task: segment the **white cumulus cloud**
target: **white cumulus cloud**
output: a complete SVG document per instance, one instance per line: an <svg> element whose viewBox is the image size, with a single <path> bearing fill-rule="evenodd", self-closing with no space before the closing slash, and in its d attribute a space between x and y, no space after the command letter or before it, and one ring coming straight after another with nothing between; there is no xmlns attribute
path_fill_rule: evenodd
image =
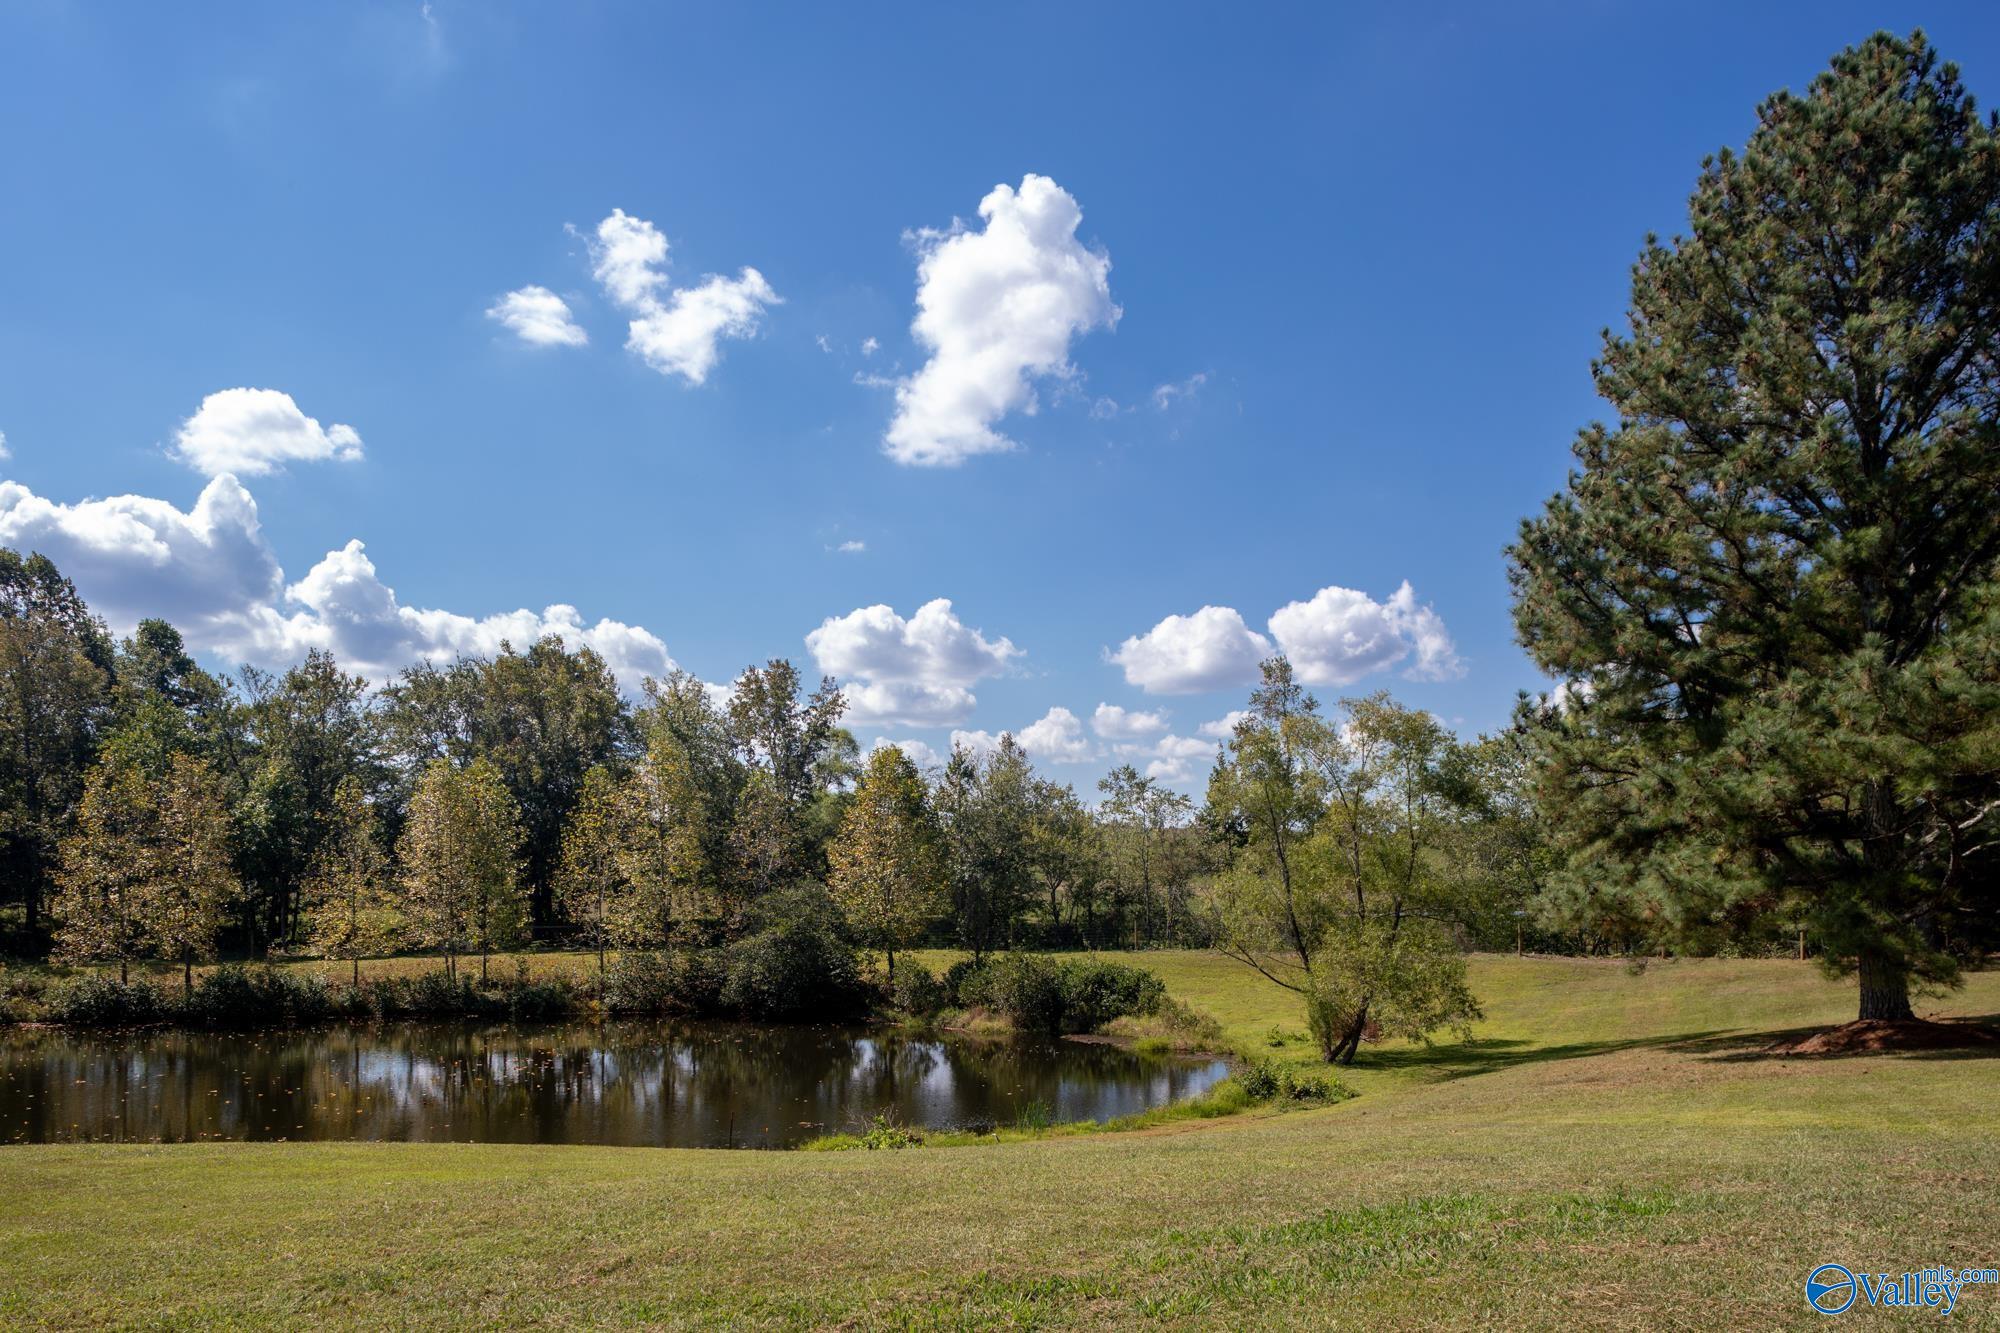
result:
<svg viewBox="0 0 2000 1333"><path fill-rule="evenodd" d="M885 604L859 608L843 616L829 618L806 636L806 645L822 671L840 678L849 701L851 720L859 724L898 723L914 726L941 725L966 718L976 701L969 687L982 679L1002 673L1020 652L1007 638L987 639L981 631L962 624L948 599L938 598L926 603L907 619Z"/></svg>
<svg viewBox="0 0 2000 1333"><path fill-rule="evenodd" d="M355 540L328 554L299 581L286 589L287 602L302 609L289 620L292 634L300 643L327 648L342 660L373 676L385 676L411 661L447 662L463 655L493 655L505 642L522 648L547 635L558 635L571 647L586 646L597 652L627 690L635 691L646 676L663 677L675 666L662 640L647 630L605 618L588 625L573 606L555 603L539 613L524 609L478 617L442 610L401 606L392 588L381 581L361 541Z"/></svg>
<svg viewBox="0 0 2000 1333"><path fill-rule="evenodd" d="M1311 598L1282 606L1266 622L1270 637L1250 629L1236 609L1206 605L1191 616L1169 615L1146 633L1129 638L1107 659L1123 668L1128 682L1154 694L1192 693L1252 686L1259 678L1259 665L1275 648L1290 660L1300 680L1308 684L1342 686L1403 663L1407 679L1448 680L1463 675L1465 668L1442 619L1429 604L1420 605L1407 580L1386 601L1378 602L1361 591L1335 586L1324 587Z"/></svg>
<svg viewBox="0 0 2000 1333"><path fill-rule="evenodd" d="M710 274L699 287L675 291L667 304L632 320L627 344L661 374L676 374L696 385L703 383L720 358L719 343L723 338L740 339L755 335L764 308L782 302L760 273L746 266L735 279Z"/></svg>
<svg viewBox="0 0 2000 1333"><path fill-rule="evenodd" d="M1159 740L1154 749L1155 757L1147 766L1146 775L1168 783L1187 783L1211 763L1216 753L1215 742L1168 734Z"/></svg>
<svg viewBox="0 0 2000 1333"><path fill-rule="evenodd" d="M949 733L952 749L965 748L978 757L989 754L998 749L1001 736L986 730L955 730Z"/></svg>
<svg viewBox="0 0 2000 1333"><path fill-rule="evenodd" d="M745 266L735 278L708 274L697 287L670 290L667 272L668 241L652 223L616 209L598 225L592 244L593 273L609 297L630 315L627 346L657 372L681 376L691 384L702 384L720 359L719 341L754 336L766 308L783 302L758 270Z"/></svg>
<svg viewBox="0 0 2000 1333"><path fill-rule="evenodd" d="M1101 702L1094 711L1092 722L1093 729L1101 737L1116 740L1132 740L1148 737L1165 731L1169 725L1165 711L1127 710L1121 706Z"/></svg>
<svg viewBox="0 0 2000 1333"><path fill-rule="evenodd" d="M1054 706L1043 717L1015 732L1015 738L1032 759L1040 763L1063 764L1084 762L1095 756L1095 749L1085 733L1082 721L1066 707Z"/></svg>
<svg viewBox="0 0 2000 1333"><path fill-rule="evenodd" d="M1268 628L1304 683L1340 687L1413 658L1405 674L1417 679L1447 679L1463 674L1463 666L1442 621L1428 605L1418 606L1411 585L1406 580L1386 602L1377 602L1361 591L1335 586L1324 587L1309 600L1290 603L1273 614Z"/></svg>
<svg viewBox="0 0 2000 1333"><path fill-rule="evenodd" d="M588 335L574 320L568 304L556 293L538 285L530 285L507 293L485 312L487 317L501 324L526 343L536 346L582 346L588 343Z"/></svg>
<svg viewBox="0 0 2000 1333"><path fill-rule="evenodd" d="M207 476L268 474L293 461L352 460L362 457L362 439L352 427L338 423L323 427L318 419L306 416L288 393L270 389L230 388L207 395L194 414L179 427L172 452L177 459Z"/></svg>
<svg viewBox="0 0 2000 1333"><path fill-rule="evenodd" d="M971 456L1015 447L995 426L1008 413L1036 410L1035 378L1070 376L1069 345L1074 336L1094 328L1114 326L1121 313L1110 297L1108 254L1085 247L1075 235L1082 215L1076 200L1049 178L1029 173L1018 189L998 184L979 204L980 230L956 222L950 230L918 232L919 280L913 335L931 354L924 367L896 385L896 411L884 439L884 451L897 462L915 465L957 465Z"/></svg>
<svg viewBox="0 0 2000 1333"><path fill-rule="evenodd" d="M1247 626L1238 612L1228 607L1205 606L1190 616L1169 615L1144 634L1128 638L1109 659L1123 668L1127 682L1153 694L1195 693L1247 685L1257 681L1259 663L1272 654L1270 641Z"/></svg>
<svg viewBox="0 0 2000 1333"><path fill-rule="evenodd" d="M848 678L840 683L847 705L847 721L859 725L894 724L923 727L943 726L963 720L973 711L977 701L972 691L964 686L932 684L918 681L878 681Z"/></svg>
<svg viewBox="0 0 2000 1333"><path fill-rule="evenodd" d="M668 240L651 222L624 214L623 209L616 209L599 224L592 247L593 273L611 299L624 308L640 308L657 301L659 289L665 286Z"/></svg>
<svg viewBox="0 0 2000 1333"><path fill-rule="evenodd" d="M195 650L228 661L284 667L315 647L330 650L345 666L380 680L418 660L446 662L461 654L492 653L505 640L520 648L549 633L598 651L627 690L674 667L663 641L643 628L607 619L588 625L573 607L555 604L538 613L519 610L481 617L405 606L379 577L360 540L332 551L290 586L263 532L255 500L233 475L212 478L187 512L164 500L129 495L64 504L41 498L17 483L0 481L0 544L45 553L65 572L115 633L127 633L145 616L174 622Z"/></svg>
<svg viewBox="0 0 2000 1333"><path fill-rule="evenodd" d="M1199 725L1197 731L1200 735L1222 741L1226 741L1233 736L1236 726L1248 715L1246 710L1232 710L1222 717Z"/></svg>

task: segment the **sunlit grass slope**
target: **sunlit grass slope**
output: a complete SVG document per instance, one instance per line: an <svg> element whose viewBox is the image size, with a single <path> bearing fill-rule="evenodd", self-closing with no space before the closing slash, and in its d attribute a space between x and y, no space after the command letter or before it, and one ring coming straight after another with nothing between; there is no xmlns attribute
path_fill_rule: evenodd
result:
<svg viewBox="0 0 2000 1333"><path fill-rule="evenodd" d="M694 1325L1129 1326L1816 1326L1799 1293L1807 1270L1826 1259L1879 1269L2000 1262L2000 1060L1929 1055L1806 1061L1762 1058L1775 1032L1848 1018L1852 993L1794 962L1656 961L1636 976L1619 963L1481 957L1471 971L1487 1016L1470 1044L1369 1050L1350 1077L1363 1097L1323 1110L1178 1123L1158 1130L951 1149L805 1154L447 1145L59 1146L0 1149L0 1326L668 1327ZM1309 1059L1292 999L1234 963L1203 954L1143 954L1178 996L1217 1016L1234 1046ZM2000 1014L2000 974L1981 974L1939 1010ZM2000 1327L2000 1290L1969 1291L1954 1322Z"/></svg>

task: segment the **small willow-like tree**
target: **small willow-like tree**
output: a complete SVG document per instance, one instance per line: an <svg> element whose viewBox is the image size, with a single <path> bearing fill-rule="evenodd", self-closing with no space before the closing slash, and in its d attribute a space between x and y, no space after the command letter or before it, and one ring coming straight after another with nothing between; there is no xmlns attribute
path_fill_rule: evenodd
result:
<svg viewBox="0 0 2000 1333"><path fill-rule="evenodd" d="M1284 657L1263 663L1263 679L1211 776L1205 818L1238 847L1233 863L1210 887L1220 950L1302 997L1312 1034L1326 1060L1351 1064L1368 1029L1422 1041L1441 1028L1464 1034L1481 1012L1467 985L1464 958L1444 926L1462 918L1466 885L1445 854L1454 798L1445 770L1455 744L1430 715L1400 706L1384 695L1343 702L1339 722L1323 716Z"/></svg>

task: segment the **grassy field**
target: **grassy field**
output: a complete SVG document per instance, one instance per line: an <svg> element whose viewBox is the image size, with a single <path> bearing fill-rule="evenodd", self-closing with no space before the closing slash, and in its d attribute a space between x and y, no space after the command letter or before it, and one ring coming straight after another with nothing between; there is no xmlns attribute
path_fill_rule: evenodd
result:
<svg viewBox="0 0 2000 1333"><path fill-rule="evenodd" d="M889 1153L780 1154L464 1145L47 1146L0 1149L0 1326L663 1327L710 1325L987 1326L1815 1326L1800 1284L1824 1260L1881 1270L2000 1264L2000 1060L1946 1055L1771 1060L1761 1053L1779 1032L1851 1017L1853 993L1795 962L1656 961L1637 974L1614 962L1476 957L1471 978L1488 1015L1470 1044L1371 1048L1344 1079L1364 1095L1324 1110L1182 1122L1148 1131ZM1205 954L1142 954L1177 996L1215 1015L1237 1047L1303 1061L1311 1057L1291 998L1237 965ZM1939 1011L2000 1014L2000 974L1983 973ZM2000 1289L1971 1289L1954 1320L2000 1328Z"/></svg>

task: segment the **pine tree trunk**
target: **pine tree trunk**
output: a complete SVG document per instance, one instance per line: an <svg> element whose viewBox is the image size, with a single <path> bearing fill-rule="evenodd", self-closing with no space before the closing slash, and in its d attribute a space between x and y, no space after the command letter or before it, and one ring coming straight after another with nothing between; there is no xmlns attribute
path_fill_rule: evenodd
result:
<svg viewBox="0 0 2000 1333"><path fill-rule="evenodd" d="M1880 952L1865 950L1859 956L1859 1019L1864 1020L1906 1020L1914 1017L1909 997L1907 972Z"/></svg>

